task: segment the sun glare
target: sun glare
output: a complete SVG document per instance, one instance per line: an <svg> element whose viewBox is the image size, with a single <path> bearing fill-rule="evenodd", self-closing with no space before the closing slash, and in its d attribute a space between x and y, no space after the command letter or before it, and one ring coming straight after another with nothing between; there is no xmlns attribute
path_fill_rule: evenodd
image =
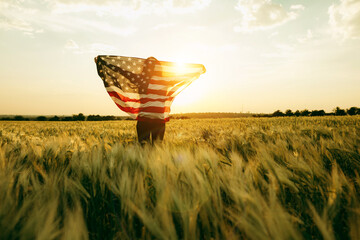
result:
<svg viewBox="0 0 360 240"><path fill-rule="evenodd" d="M200 81L198 80L196 80L186 88L175 98L174 103L175 106L188 106L191 108L191 104L192 104L198 101L203 97L204 93L204 87L196 81ZM190 109L189 109L190 112L192 110Z"/></svg>
<svg viewBox="0 0 360 240"><path fill-rule="evenodd" d="M183 62L176 62L175 64L176 72L179 74L183 74L187 72L186 64Z"/></svg>
<svg viewBox="0 0 360 240"><path fill-rule="evenodd" d="M182 107L189 106L189 111L191 111L191 108L192 104L198 101L202 98L204 90L204 86L202 86L201 82L199 85L199 79L197 79L193 82L183 90L182 90L180 94L175 98L174 103L175 106L180 106ZM186 74L189 70L188 66L189 62L181 58L177 58L177 60L175 64L177 74ZM201 79L201 74L200 77Z"/></svg>

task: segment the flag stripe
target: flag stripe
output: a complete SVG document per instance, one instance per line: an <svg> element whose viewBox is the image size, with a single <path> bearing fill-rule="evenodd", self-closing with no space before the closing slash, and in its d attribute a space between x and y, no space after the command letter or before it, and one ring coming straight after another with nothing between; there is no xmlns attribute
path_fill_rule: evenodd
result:
<svg viewBox="0 0 360 240"><path fill-rule="evenodd" d="M173 76L165 76L167 77L155 75L150 79L161 81L159 80L168 81L173 81L177 82L185 80L190 77L193 77L201 75L197 72L193 73L181 74L177 74Z"/></svg>
<svg viewBox="0 0 360 240"><path fill-rule="evenodd" d="M150 83L156 84L158 85L162 85L171 86L175 85L181 81L162 80L154 80L153 77L150 81Z"/></svg>
<svg viewBox="0 0 360 240"><path fill-rule="evenodd" d="M150 114L156 113L157 114L163 114L166 112L170 112L170 107L148 107L140 108L124 107L115 102L116 105L122 110L128 113L137 114L143 113Z"/></svg>
<svg viewBox="0 0 360 240"><path fill-rule="evenodd" d="M151 84L151 82L148 86L149 89L158 90L166 90L170 87L169 86L156 84Z"/></svg>
<svg viewBox="0 0 360 240"><path fill-rule="evenodd" d="M166 96L170 96L175 92L173 91L161 90L151 89L149 88L147 91L148 94L152 94Z"/></svg>
<svg viewBox="0 0 360 240"><path fill-rule="evenodd" d="M135 102L145 104L143 103L152 102L160 102L173 101L174 98L173 97L159 98L146 98L134 99L126 97L122 95L117 92L113 91L109 91L108 94L112 97L114 97L124 102Z"/></svg>
<svg viewBox="0 0 360 240"><path fill-rule="evenodd" d="M167 79L182 76L180 77L184 77L194 75L200 76L200 74L201 72L175 72L158 71L154 71L153 74L153 76L158 77L164 77L162 78Z"/></svg>
<svg viewBox="0 0 360 240"><path fill-rule="evenodd" d="M179 66L194 67L192 68L197 67L201 67L202 69L203 65L202 64L186 63L179 63L164 61L159 61L160 64L166 66L177 66L181 65Z"/></svg>
<svg viewBox="0 0 360 240"><path fill-rule="evenodd" d="M186 65L178 64L180 65L175 64L171 66L162 64L160 65L155 65L155 71L165 72L172 73L176 72L179 73L193 73L197 72L198 73L202 73L204 69L205 68L201 65L202 66L197 65L188 67Z"/></svg>
<svg viewBox="0 0 360 240"><path fill-rule="evenodd" d="M148 84L148 89L158 90L162 90L168 92L170 92L171 90L172 94L176 91L183 86L192 82L191 81L190 79L189 81L185 82L186 81L178 83L177 85L172 85L174 86L170 87L166 85L153 84L150 82L149 86Z"/></svg>
<svg viewBox="0 0 360 240"><path fill-rule="evenodd" d="M122 95L125 96L126 96L131 99L140 99L144 98L159 99L168 99L168 97L163 95L155 94L143 94L133 93L125 92L119 88L118 88L115 86L110 86L105 88L109 92L117 92Z"/></svg>

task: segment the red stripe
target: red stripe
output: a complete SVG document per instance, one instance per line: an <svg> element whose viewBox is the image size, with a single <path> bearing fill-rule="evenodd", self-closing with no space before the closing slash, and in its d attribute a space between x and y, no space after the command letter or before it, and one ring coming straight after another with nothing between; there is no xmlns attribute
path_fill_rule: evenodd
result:
<svg viewBox="0 0 360 240"><path fill-rule="evenodd" d="M144 104L144 103L157 101L160 102L172 101L174 98L175 97L169 97L165 99L151 98L142 98L140 99L140 103Z"/></svg>
<svg viewBox="0 0 360 240"><path fill-rule="evenodd" d="M170 107L166 106L162 107L146 107L138 108L140 112L158 113L161 113L170 112Z"/></svg>
<svg viewBox="0 0 360 240"><path fill-rule="evenodd" d="M197 72L183 73L174 72L160 71L154 71L152 75L159 77L180 77L178 76L185 77L192 77L198 75L200 76L201 72Z"/></svg>
<svg viewBox="0 0 360 240"><path fill-rule="evenodd" d="M165 96L169 96L173 94L175 92L173 91L158 90L152 89L148 89L147 92L147 94L155 94Z"/></svg>
<svg viewBox="0 0 360 240"><path fill-rule="evenodd" d="M160 71L155 71L154 70L153 75L160 77L162 77L162 73L164 72Z"/></svg>
<svg viewBox="0 0 360 240"><path fill-rule="evenodd" d="M174 81L158 80L151 79L150 82L152 84L164 85L168 85L172 86L184 80Z"/></svg>
<svg viewBox="0 0 360 240"><path fill-rule="evenodd" d="M161 102L172 101L173 99L173 97L165 98L166 99L158 98L147 98L133 99L126 97L122 95L117 92L113 91L108 91L108 93L109 95L118 99L124 102L134 102L143 103L143 104L148 102L157 101Z"/></svg>
<svg viewBox="0 0 360 240"><path fill-rule="evenodd" d="M116 105L123 111L129 113L135 114L139 114L140 112L157 113L161 113L170 112L170 107L149 107L137 108L127 107L123 107L115 102Z"/></svg>
<svg viewBox="0 0 360 240"><path fill-rule="evenodd" d="M113 97L115 97L123 101L124 102L139 102L140 104L140 100L138 99L134 99L126 97L122 95L117 92L113 91L108 91L108 94Z"/></svg>

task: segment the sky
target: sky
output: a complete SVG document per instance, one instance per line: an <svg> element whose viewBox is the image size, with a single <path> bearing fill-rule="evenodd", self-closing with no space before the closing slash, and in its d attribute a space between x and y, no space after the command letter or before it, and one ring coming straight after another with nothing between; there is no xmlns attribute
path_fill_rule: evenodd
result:
<svg viewBox="0 0 360 240"><path fill-rule="evenodd" d="M202 63L208 71L175 98L170 113L203 112L236 112L269 113L279 110L325 109L328 113L338 106L342 108L360 107L360 0L141 0L0 0L0 114L25 115L67 115L76 114L127 115L119 110L108 95L96 71L94 57L98 55L114 55L146 58L152 56L162 61Z"/></svg>

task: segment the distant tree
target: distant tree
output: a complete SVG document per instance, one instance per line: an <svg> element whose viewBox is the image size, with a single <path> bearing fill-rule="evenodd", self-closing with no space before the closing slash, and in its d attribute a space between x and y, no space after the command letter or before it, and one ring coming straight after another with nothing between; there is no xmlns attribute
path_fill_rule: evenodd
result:
<svg viewBox="0 0 360 240"><path fill-rule="evenodd" d="M325 111L323 110L315 110L311 112L310 115L311 116L325 116Z"/></svg>
<svg viewBox="0 0 360 240"><path fill-rule="evenodd" d="M48 119L44 116L39 116L35 119L38 121L45 121Z"/></svg>
<svg viewBox="0 0 360 240"><path fill-rule="evenodd" d="M251 116L255 117L259 117L257 118L264 117L272 117L272 114L254 114ZM189 117L185 116L183 117L177 117L180 119L189 119Z"/></svg>
<svg viewBox="0 0 360 240"><path fill-rule="evenodd" d="M17 116L15 116L14 119L16 121L22 121L29 120L20 115Z"/></svg>
<svg viewBox="0 0 360 240"><path fill-rule="evenodd" d="M304 110L303 110L300 112L301 116L309 116L310 115L310 111L306 109Z"/></svg>
<svg viewBox="0 0 360 240"><path fill-rule="evenodd" d="M49 118L49 121L60 121L60 118L59 117L55 115L54 117Z"/></svg>
<svg viewBox="0 0 360 240"><path fill-rule="evenodd" d="M284 116L284 113L279 110L275 111L272 115L272 116L277 117Z"/></svg>
<svg viewBox="0 0 360 240"><path fill-rule="evenodd" d="M298 117L298 116L302 115L301 114L299 110L295 110L297 111L293 114Z"/></svg>
<svg viewBox="0 0 360 240"><path fill-rule="evenodd" d="M325 115L328 116L334 116L336 114L333 112L325 112Z"/></svg>
<svg viewBox="0 0 360 240"><path fill-rule="evenodd" d="M102 117L102 119L107 121L112 120L116 120L116 117L114 116L109 115L107 116Z"/></svg>
<svg viewBox="0 0 360 240"><path fill-rule="evenodd" d="M2 121L15 120L10 118L10 117L2 117L0 120Z"/></svg>
<svg viewBox="0 0 360 240"><path fill-rule="evenodd" d="M292 110L288 109L285 111L285 115L288 116L294 116L294 112L293 114Z"/></svg>
<svg viewBox="0 0 360 240"><path fill-rule="evenodd" d="M347 114L350 115L355 115L360 113L360 109L356 107L352 107L349 109L347 109Z"/></svg>
<svg viewBox="0 0 360 240"><path fill-rule="evenodd" d="M339 116L343 116L347 114L346 113L344 109L339 109L341 108L337 107L333 110L335 114L335 115Z"/></svg>
<svg viewBox="0 0 360 240"><path fill-rule="evenodd" d="M78 115L73 115L73 120L76 121L85 121L85 117L83 113L79 113Z"/></svg>
<svg viewBox="0 0 360 240"><path fill-rule="evenodd" d="M63 118L62 117L62 121L73 121L73 117L68 116Z"/></svg>
<svg viewBox="0 0 360 240"><path fill-rule="evenodd" d="M87 121L101 121L102 119L103 118L99 115L90 115L87 117Z"/></svg>

